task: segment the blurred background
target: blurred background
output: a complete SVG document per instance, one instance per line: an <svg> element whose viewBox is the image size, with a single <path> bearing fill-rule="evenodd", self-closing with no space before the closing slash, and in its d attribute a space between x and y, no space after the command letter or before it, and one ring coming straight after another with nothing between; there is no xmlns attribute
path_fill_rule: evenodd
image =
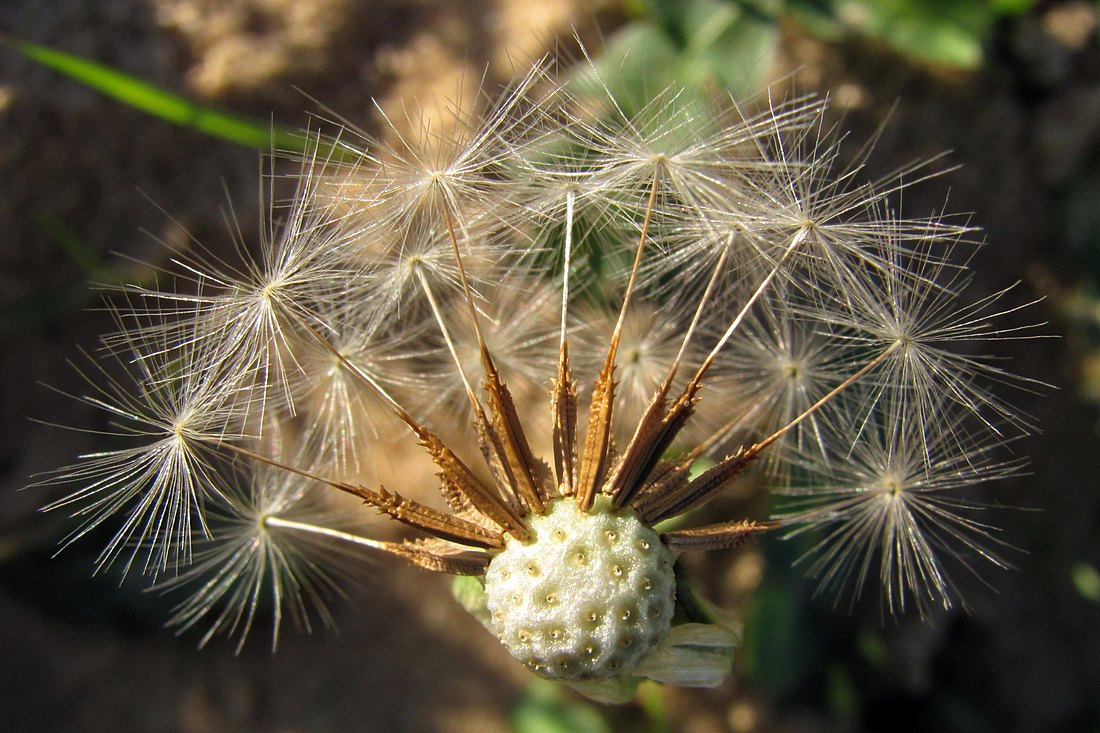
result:
<svg viewBox="0 0 1100 733"><path fill-rule="evenodd" d="M35 476L96 448L95 433L57 429L50 422L94 430L104 418L60 392L81 393L82 381L68 363L112 326L91 283L139 281L193 237L216 252L233 247L223 217L229 206L246 226L259 220L258 150L166 122L112 100L0 43L0 722L7 731L635 731L704 733L766 731L1100 731L1100 139L1100 6L1094 1L974 0L474 0L3 0L0 30L14 37L96 61L194 101L268 124L302 127L313 113L335 114L368 131L379 129L377 108L475 97L479 80L490 90L545 53L578 58L576 38L639 99L672 83L745 97L766 87L830 95L833 113L858 144L878 134L867 177L949 150L958 170L905 194L904 209L919 216L942 206L971 213L989 241L975 261L978 291L991 293L1018 281L1019 300L1043 299L1017 322L1045 321L1051 339L998 343L1012 370L1055 387L1008 396L1043 428L1014 447L1031 458L1029 474L997 486L997 518L1016 569L963 589L970 608L921 623L917 618L882 619L877 599L836 608L790 565L798 550L776 539L693 563L701 591L744 621L744 639L733 678L714 691L643 687L636 704L600 709L567 690L536 681L451 600L448 581L382 561L336 610L339 633L286 634L273 656L261 630L237 657L223 639L200 652L194 634L177 638L161 626L170 602L110 575L91 578L94 541L51 558L68 522L36 510L54 495L47 489L23 489Z"/></svg>

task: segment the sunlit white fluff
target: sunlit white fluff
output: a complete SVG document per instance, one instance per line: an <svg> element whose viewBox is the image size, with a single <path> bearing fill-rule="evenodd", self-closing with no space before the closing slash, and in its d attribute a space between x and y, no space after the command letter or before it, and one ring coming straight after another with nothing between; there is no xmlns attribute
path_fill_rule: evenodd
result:
<svg viewBox="0 0 1100 733"><path fill-rule="evenodd" d="M335 624L328 604L341 597L351 569L348 552L339 537L356 538L339 532L319 533L309 529L349 527L345 513L328 504L322 488L309 479L262 466L241 469L238 475L225 478L222 493L225 499L211 514L211 534L196 541L192 565L177 576L164 580L155 588L168 592L187 591L187 595L176 607L168 623L182 632L194 627L204 627L200 647L219 634L238 637L238 652L260 614L270 619L272 649L276 649L284 620L288 617L299 629L310 631L316 618L329 629Z"/></svg>
<svg viewBox="0 0 1100 733"><path fill-rule="evenodd" d="M955 436L969 418L948 402L940 402L938 417L949 428L931 433L921 421L922 417L910 402L901 399L878 403L872 414L844 414L838 405L823 424L828 455L795 450L785 456L801 479L774 489L789 499L779 518L812 533L814 545L803 561L823 587L858 598L871 584L882 586L884 608L894 615L913 607L923 615L935 608L948 609L961 600L950 574L960 566L980 576L980 564L1008 565L993 549L1002 543L989 516L991 508L975 497L977 484L1018 474L1022 462L997 458L1001 443L993 437L975 438L961 448Z"/></svg>
<svg viewBox="0 0 1100 733"><path fill-rule="evenodd" d="M191 562L191 537L207 535L206 508L221 499L217 459L210 445L244 437L243 420L250 410L251 392L223 384L219 374L203 366L208 354L194 344L166 351L158 345L139 341L131 344L130 359L82 371L90 391L78 398L104 413L111 425L107 437L124 445L84 455L76 463L49 473L39 484L78 485L77 491L44 507L48 510L65 510L81 521L66 541L68 545L117 515L123 518L96 560L100 570L120 560L126 573L136 563L141 571L155 574L167 570L175 571ZM118 371L128 371L127 379L115 375Z"/></svg>

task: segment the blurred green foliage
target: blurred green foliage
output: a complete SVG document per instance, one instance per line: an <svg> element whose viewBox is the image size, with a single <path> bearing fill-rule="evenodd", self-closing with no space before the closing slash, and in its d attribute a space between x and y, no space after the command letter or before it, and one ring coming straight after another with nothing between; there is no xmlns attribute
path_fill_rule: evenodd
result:
<svg viewBox="0 0 1100 733"><path fill-rule="evenodd" d="M815 626L805 603L800 602L797 585L769 581L757 590L746 613L742 665L758 686L780 699L792 696L821 664L821 630Z"/></svg>
<svg viewBox="0 0 1100 733"><path fill-rule="evenodd" d="M616 70L616 84L643 94L673 85L690 89L713 83L740 99L761 89L777 52L780 25L788 21L825 40L836 42L860 36L879 42L918 62L963 69L975 69L983 62L983 51L996 23L1008 16L1024 13L1034 5L1036 0L625 0L625 6L632 21L612 36L598 63Z"/></svg>
<svg viewBox="0 0 1100 733"><path fill-rule="evenodd" d="M629 115L669 86L687 90L685 94L704 95L715 85L742 98L759 91L776 54L779 35L776 20L783 3L779 0L756 3L735 2L726 0L628 0L627 7L633 19L612 35L595 63L604 81ZM681 98L681 104L691 104L692 98Z"/></svg>
<svg viewBox="0 0 1100 733"><path fill-rule="evenodd" d="M512 712L510 727L513 733L611 733L611 729L598 708L593 704L574 699L568 699L559 685L545 680L536 680L530 684Z"/></svg>
<svg viewBox="0 0 1100 733"><path fill-rule="evenodd" d="M788 0L787 7L790 14L810 32L830 40L840 40L859 35L878 41L915 60L937 65L973 70L982 64L983 49L996 23L1004 17L1026 12L1035 4L1035 0Z"/></svg>
<svg viewBox="0 0 1100 733"><path fill-rule="evenodd" d="M1095 603L1100 603L1100 574L1094 566L1082 560L1071 567L1071 578L1078 592L1085 598Z"/></svg>

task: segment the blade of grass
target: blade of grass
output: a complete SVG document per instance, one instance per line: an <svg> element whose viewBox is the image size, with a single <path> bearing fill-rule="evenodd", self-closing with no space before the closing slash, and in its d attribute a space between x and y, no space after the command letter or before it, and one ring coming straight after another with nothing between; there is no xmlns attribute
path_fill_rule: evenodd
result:
<svg viewBox="0 0 1100 733"><path fill-rule="evenodd" d="M294 129L230 113L195 103L184 97L110 67L88 59L5 35L0 35L0 41L33 61L56 71L115 100L159 118L207 135L263 151L274 148L281 151L304 154L316 149L317 140Z"/></svg>
<svg viewBox="0 0 1100 733"><path fill-rule="evenodd" d="M34 218L39 230L74 264L86 274L93 277L104 268L104 264L99 254L85 243L82 238L58 216L52 213L43 211L37 214Z"/></svg>
<svg viewBox="0 0 1100 733"><path fill-rule="evenodd" d="M49 323L63 320L68 316L86 306L92 296L93 292L83 277L58 286L50 286L42 287L12 302L0 303L0 337L5 337L38 329Z"/></svg>

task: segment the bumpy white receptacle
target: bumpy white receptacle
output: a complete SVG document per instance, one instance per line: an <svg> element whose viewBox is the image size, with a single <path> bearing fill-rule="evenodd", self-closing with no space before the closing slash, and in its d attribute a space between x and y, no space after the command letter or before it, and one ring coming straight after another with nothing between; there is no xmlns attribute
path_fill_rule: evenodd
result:
<svg viewBox="0 0 1100 733"><path fill-rule="evenodd" d="M510 538L504 550L493 559L485 577L485 591L493 628L509 652L535 672L549 678L572 680L603 679L629 671L668 633L674 609L675 589L672 555L653 530L628 509L612 512L608 502L600 497L589 512L582 512L571 498L555 500L546 515L527 517L532 536L524 543Z"/></svg>

